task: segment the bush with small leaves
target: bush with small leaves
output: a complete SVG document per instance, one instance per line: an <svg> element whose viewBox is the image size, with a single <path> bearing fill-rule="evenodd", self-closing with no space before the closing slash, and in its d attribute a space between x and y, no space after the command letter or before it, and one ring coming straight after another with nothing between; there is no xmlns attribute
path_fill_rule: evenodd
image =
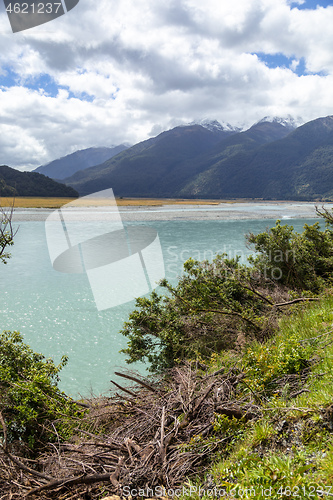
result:
<svg viewBox="0 0 333 500"><path fill-rule="evenodd" d="M247 237L248 242L253 245L257 255L248 260L265 276L290 288L301 291L305 290L317 293L326 287L332 286L333 280L333 233L330 228L322 231L318 222L312 225L305 224L303 233L295 232L293 226L283 224L278 220L273 228L257 235L250 233Z"/></svg>
<svg viewBox="0 0 333 500"><path fill-rule="evenodd" d="M35 353L28 345L23 342L23 336L17 332L6 332L0 333L0 410L7 429L7 433L9 441L20 441L29 445L32 450L41 443L68 437L76 417L82 416L82 409L78 406L58 388L59 372L67 364L67 357L63 356L60 365L55 365L52 359L47 359L41 354Z"/></svg>
<svg viewBox="0 0 333 500"><path fill-rule="evenodd" d="M159 283L166 291L165 295L160 295L154 291L150 296L137 299L136 304L137 308L131 313L121 333L129 338L128 347L122 350L129 356L127 362L149 361L151 371L162 371L185 359L197 360L210 358L212 354L222 350L234 348L239 338L257 338L267 326L265 315L268 309L272 309L268 299L251 287L253 280L258 277L248 273L248 268L240 264L237 259L228 259L223 255L218 257L211 263L206 261L200 262L190 259L184 263L185 274L174 287L166 279Z"/></svg>
<svg viewBox="0 0 333 500"><path fill-rule="evenodd" d="M211 262L200 262L190 259L184 264L185 275L181 277L177 285L173 287L166 279L159 282L166 294L161 295L154 291L150 296L137 299L136 308L130 315L121 332L129 339L127 348L121 350L128 355L127 362L149 361L151 371L162 371L185 359L200 360L209 359L212 354L244 345L251 339L261 340L269 335L277 325L276 319L280 306L289 305L291 298L298 300L308 294L307 300L333 285L333 215L326 211L316 211L325 220L328 226L322 231L318 222L312 225L305 224L303 233L296 233L293 227L277 221L274 227L258 235L250 234L246 238L257 253L249 258L251 266L241 265L238 259L228 259L226 255L219 255Z"/></svg>

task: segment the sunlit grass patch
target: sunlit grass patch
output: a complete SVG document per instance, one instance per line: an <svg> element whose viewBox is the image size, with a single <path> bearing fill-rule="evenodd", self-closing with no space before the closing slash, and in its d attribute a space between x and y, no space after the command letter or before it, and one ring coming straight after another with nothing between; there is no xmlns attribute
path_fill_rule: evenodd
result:
<svg viewBox="0 0 333 500"><path fill-rule="evenodd" d="M333 477L333 297L329 291L320 301L297 306L279 321L279 329L274 336L264 343L254 342L241 353L233 353L229 360L226 353L212 356L212 370L233 366L239 367L245 375L243 381L243 388L238 397L252 392L253 404L260 408L262 417L243 425L226 418L219 418L215 425L215 430L226 435L234 434L222 458L208 471L216 488L225 488L225 496L231 498L254 498L258 499L311 498L317 499L330 496ZM204 481L199 484L204 488Z"/></svg>
<svg viewBox="0 0 333 500"><path fill-rule="evenodd" d="M15 208L59 208L67 203L72 202L74 198L69 198L47 197L18 197L14 199L7 197L1 197L0 202L1 206L5 207L14 205Z"/></svg>
<svg viewBox="0 0 333 500"><path fill-rule="evenodd" d="M221 203L225 203L232 204L236 202L227 200L211 200L189 199L169 199L147 198L122 198L116 198L116 206L160 206L173 204L178 205L218 205ZM21 208L58 208L70 202L73 202L73 198L41 197L17 197L14 201L14 206ZM96 199L94 204L97 206L107 206L110 204L114 205L115 203L113 199ZM7 197L0 198L0 204L4 207L13 205L13 198ZM79 206L86 206L86 202L83 197L75 200L75 204L79 204Z"/></svg>

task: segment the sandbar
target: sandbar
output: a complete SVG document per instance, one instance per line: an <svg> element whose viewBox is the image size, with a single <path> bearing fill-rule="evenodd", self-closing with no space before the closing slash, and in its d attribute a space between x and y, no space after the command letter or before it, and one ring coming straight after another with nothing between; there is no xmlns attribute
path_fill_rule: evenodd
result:
<svg viewBox="0 0 333 500"><path fill-rule="evenodd" d="M110 209L119 211L121 218L124 222L169 221L185 221L238 220L279 219L286 222L290 219L317 219L316 208L317 204L313 202L291 202L287 201L271 202L262 202L217 202L204 204L190 203L183 204L175 203L167 203L159 205L120 205L117 201L117 206ZM48 208L22 208L18 207L14 209L13 221L44 221L54 209ZM102 206L98 206L85 209L100 214L103 221L103 213L107 213L110 207ZM333 203L328 203L324 205L328 210L333 209ZM70 210L86 210L82 207L76 208L71 206Z"/></svg>

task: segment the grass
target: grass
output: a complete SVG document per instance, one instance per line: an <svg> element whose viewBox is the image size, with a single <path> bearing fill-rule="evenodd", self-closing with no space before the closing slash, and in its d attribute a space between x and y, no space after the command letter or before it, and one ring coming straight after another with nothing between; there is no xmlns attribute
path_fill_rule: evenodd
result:
<svg viewBox="0 0 333 500"><path fill-rule="evenodd" d="M242 354L214 356L212 369L238 365L246 375L239 398L246 395L250 389L253 394L253 402L261 411L261 417L255 421L244 421L218 416L214 426L216 436L228 437L227 443L219 452L214 464L208 471L204 482L190 483L186 486L191 492L191 499L212 498L207 485L227 498L283 499L287 498L314 499L333 497L333 295L328 293L318 302L296 307L292 313L282 318L279 330L274 337L262 344L253 342ZM301 390L293 397L286 377L284 384L275 382L289 374L297 378L306 367L308 371L308 377L300 383ZM189 498L187 492L182 498Z"/></svg>
<svg viewBox="0 0 333 500"><path fill-rule="evenodd" d="M122 198L116 198L116 206L152 206L175 205L218 205L221 203L235 204L233 203L265 203L265 201L261 199L257 200L253 199L214 200L208 199L179 199L139 198ZM75 201L75 205L84 206L105 206L114 205L113 200L105 199L96 199L88 203L84 199L48 197L17 197L14 201L14 206L17 208L59 208L68 203ZM0 206L5 207L12 206L13 199L9 197L2 197L0 200ZM274 200L274 203L289 203L285 200Z"/></svg>
<svg viewBox="0 0 333 500"><path fill-rule="evenodd" d="M14 208L58 208L70 202L73 202L73 198L44 197L18 197L14 199L9 197L0 197L0 206L5 207L12 206L14 200Z"/></svg>
<svg viewBox="0 0 333 500"><path fill-rule="evenodd" d="M173 204L182 205L217 205L221 203L235 203L235 201L217 200L174 199L122 198L117 198L116 202L118 206L160 206ZM75 201L75 205L83 206L87 206L86 200L82 199L48 197L47 197L18 197L14 199L14 206L17 208L59 208L68 203ZM96 199L89 203L89 205L98 206L105 206L114 205L113 200L105 199ZM13 202L13 199L9 197L2 197L0 205L4 207L11 206Z"/></svg>
<svg viewBox="0 0 333 500"><path fill-rule="evenodd" d="M244 199L226 200L196 199L174 199L144 198L116 198L116 202L118 206L151 206L176 205L218 205L221 203L228 203L228 204L253 202L258 203L263 203L263 200ZM86 200L82 199L47 197L17 197L14 201L14 206L17 208L59 208L68 203L75 201L76 206L80 199L79 206L87 206ZM112 200L104 199L96 199L89 203L89 205L98 206L107 206L115 204ZM13 199L9 197L2 197L0 200L0 206L5 207L11 206L13 202ZM275 203L288 203L285 201L275 201Z"/></svg>

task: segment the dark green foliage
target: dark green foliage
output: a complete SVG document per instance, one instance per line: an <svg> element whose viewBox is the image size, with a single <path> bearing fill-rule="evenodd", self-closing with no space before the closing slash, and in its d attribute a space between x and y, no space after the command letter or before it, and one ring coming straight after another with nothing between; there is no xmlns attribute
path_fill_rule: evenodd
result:
<svg viewBox="0 0 333 500"><path fill-rule="evenodd" d="M333 215L326 211L318 212L327 222L327 228L322 231L318 222L310 226L306 224L302 234L294 232L293 226L283 225L277 220L275 227L257 235L251 234L246 238L258 253L250 259L252 267L241 266L236 259L228 260L225 255L219 256L211 263L206 261L200 262L190 259L183 265L186 273L174 287L164 280L160 283L166 292L164 296L153 292L150 297L137 299L136 308L130 315L121 333L129 338L128 347L122 351L128 355L128 362L149 361L151 371L160 371L186 359L200 360L209 358L213 354L225 350L242 347L251 339L261 340L269 335L276 326L276 315L282 303L289 302L292 297L312 296L321 292L332 285L333 267Z"/></svg>
<svg viewBox="0 0 333 500"><path fill-rule="evenodd" d="M46 359L43 355L36 353L27 345L23 341L23 336L17 332L3 332L0 336L0 409L7 427L8 438L12 441L17 440L27 443L32 450L39 443L67 437L75 421L74 417L79 415L78 406L65 395L58 387L59 373L67 362L67 357L63 357L59 365L55 365L51 359Z"/></svg>
<svg viewBox="0 0 333 500"><path fill-rule="evenodd" d="M0 195L6 197L15 197L17 194L17 192L15 188L11 186L8 186L3 178L0 177Z"/></svg>
<svg viewBox="0 0 333 500"><path fill-rule="evenodd" d="M172 366L178 361L185 359L194 359L207 358L221 350L233 348L243 338L260 336L265 326L264 313L270 306L263 296L252 291L251 286L252 278L247 269L235 260L229 260L219 255L211 264L206 261L201 263L190 258L184 265L185 274L174 288L165 279L160 283L167 293L162 296L154 292L147 298L137 298L137 309L132 312L121 333L129 338L128 348L122 351L129 355L128 362L143 361L151 362L151 371L159 371Z"/></svg>
<svg viewBox="0 0 333 500"><path fill-rule="evenodd" d="M59 183L41 174L30 172L21 172L7 166L0 166L0 196L8 196L12 197L19 196L55 197L77 197L78 193L72 188Z"/></svg>
<svg viewBox="0 0 333 500"><path fill-rule="evenodd" d="M318 222L312 225L305 224L303 234L296 233L291 225L282 225L278 220L275 227L257 235L251 234L247 236L248 242L253 245L258 255L249 259L260 272L292 289L310 291L317 293L324 287L331 286L333 274L333 231L329 228L322 231Z"/></svg>

